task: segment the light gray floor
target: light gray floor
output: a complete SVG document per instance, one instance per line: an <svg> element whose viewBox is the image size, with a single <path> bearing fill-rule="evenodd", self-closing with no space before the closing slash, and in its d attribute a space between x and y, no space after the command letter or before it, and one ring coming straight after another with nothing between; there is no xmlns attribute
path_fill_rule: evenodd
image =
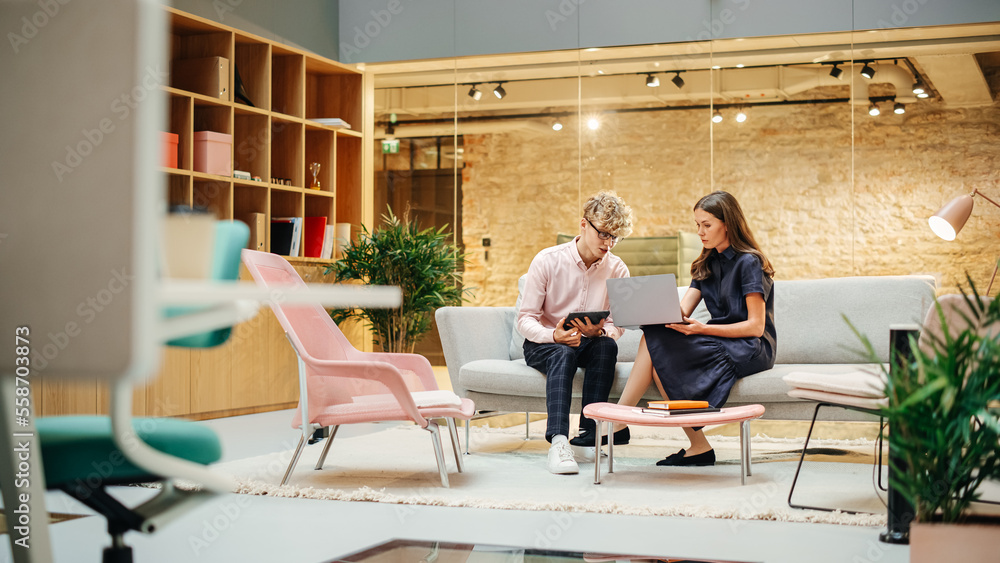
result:
<svg viewBox="0 0 1000 563"><path fill-rule="evenodd" d="M152 535L129 533L126 540L134 547L137 563L190 561L291 562L326 562L395 538L511 546L566 551L653 555L729 561L777 562L907 562L910 548L878 543L878 530L834 525L707 519L622 516L582 513L513 511L272 498L259 496L224 495ZM290 426L290 410L208 421L223 439L225 461L293 448L299 436ZM103 518L84 517L51 526L55 562L100 561L102 547L108 542ZM49 511L81 512L81 507L60 493L48 494ZM131 504L152 493L140 488L119 488L114 492ZM379 431L379 425L360 425L340 430L354 435ZM9 560L9 548L4 537L0 561Z"/></svg>

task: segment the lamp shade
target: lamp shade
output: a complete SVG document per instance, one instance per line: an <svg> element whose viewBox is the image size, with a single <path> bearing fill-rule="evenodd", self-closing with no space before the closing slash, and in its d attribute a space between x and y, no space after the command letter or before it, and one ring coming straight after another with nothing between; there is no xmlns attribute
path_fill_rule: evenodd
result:
<svg viewBox="0 0 1000 563"><path fill-rule="evenodd" d="M927 220L934 233L943 239L949 241L954 240L970 216L974 205L972 195L966 194L955 198L945 205Z"/></svg>

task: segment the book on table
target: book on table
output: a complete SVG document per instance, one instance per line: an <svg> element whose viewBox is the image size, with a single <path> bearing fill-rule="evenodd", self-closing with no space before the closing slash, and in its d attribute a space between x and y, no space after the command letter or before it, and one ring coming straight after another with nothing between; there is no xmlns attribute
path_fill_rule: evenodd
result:
<svg viewBox="0 0 1000 563"><path fill-rule="evenodd" d="M703 408L696 408L674 409L671 410L659 408L642 408L641 411L644 414L650 414L660 416L679 416L699 414L703 414L721 412L721 408L713 407L707 407Z"/></svg>
<svg viewBox="0 0 1000 563"><path fill-rule="evenodd" d="M706 401L690 400L660 400L656 401L649 401L646 408L652 409L671 410L700 409L709 408L710 404Z"/></svg>

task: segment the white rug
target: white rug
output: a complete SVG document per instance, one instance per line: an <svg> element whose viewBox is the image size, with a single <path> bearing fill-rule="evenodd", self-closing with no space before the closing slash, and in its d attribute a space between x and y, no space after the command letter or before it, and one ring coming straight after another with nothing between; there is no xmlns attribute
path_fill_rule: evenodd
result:
<svg viewBox="0 0 1000 563"><path fill-rule="evenodd" d="M830 461L806 461L796 489L796 503L869 511L874 515L790 509L786 502L802 441L754 437L752 475L741 487L738 437L710 437L719 460L714 467L675 468L655 467L655 461L687 445L679 429L633 428L631 445L615 447L615 472L608 475L606 456L603 461L602 484L594 485L594 463L581 461L578 475L551 475L546 469L547 442L542 438L544 421L532 424L532 440L524 441L524 426L504 429L472 428L471 455L464 456L465 473L457 473L446 430L442 429L446 459L449 468L450 488L440 486L430 434L412 425L380 424L381 430L364 436L335 438L323 470L313 469L324 443L307 446L287 486L278 486L292 453L288 451L216 465L215 469L236 476L240 493L303 498L396 503L403 512L408 504L718 518L741 520L769 520L834 523L863 526L884 526L886 509L874 489L871 441L811 441L810 450L834 446L842 451L839 455L811 457Z"/></svg>

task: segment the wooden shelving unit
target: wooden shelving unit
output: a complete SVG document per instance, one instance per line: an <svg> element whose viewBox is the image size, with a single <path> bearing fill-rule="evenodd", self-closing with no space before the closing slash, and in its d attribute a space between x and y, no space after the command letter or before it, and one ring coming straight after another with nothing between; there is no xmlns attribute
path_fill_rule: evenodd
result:
<svg viewBox="0 0 1000 563"><path fill-rule="evenodd" d="M178 135L177 168L161 167L165 177L167 204L203 206L221 220L240 220L255 212L265 216L265 250L271 250L270 220L274 217L326 217L326 224L351 223L355 232L366 219L364 201L372 196L362 179L370 133L364 132L366 89L370 87L358 69L167 7L170 20L170 82L161 88L169 98L167 131ZM211 351L163 347L163 370L148 387L135 395L137 415L207 418L291 407L298 400L297 361L275 317L266 306L255 319L237 327L229 342ZM54 382L45 386L39 397L38 412L42 415L107 412L106 390L94 384L78 386ZM247 172L260 181L194 171L194 135L201 130L232 135L231 168ZM228 60L228 75L223 78L224 94L212 90L212 74L185 75L191 64L177 62L216 56ZM298 258L288 258L308 282L330 281L322 272L329 260L304 257L304 232ZM339 118L351 125L351 129L326 126L312 120L320 118ZM252 105L239 101L234 92L237 71ZM361 348L365 337L360 327L348 327L344 331ZM319 189L311 189L310 164L320 163ZM290 185L270 181L274 178L289 179Z"/></svg>

